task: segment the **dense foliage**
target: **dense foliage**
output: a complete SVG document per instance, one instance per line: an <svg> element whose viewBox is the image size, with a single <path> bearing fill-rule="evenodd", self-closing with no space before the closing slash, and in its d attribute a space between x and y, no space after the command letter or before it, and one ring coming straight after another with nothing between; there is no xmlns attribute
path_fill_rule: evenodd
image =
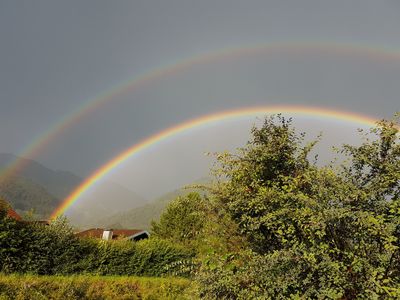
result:
<svg viewBox="0 0 400 300"><path fill-rule="evenodd" d="M156 239L144 240L136 243L129 241L115 241L110 242L93 239L83 239L76 237L65 219L57 219L48 226L34 223L19 222L4 215L0 222L0 272L7 273L25 273L46 275L57 274L81 274L79 273L106 275L136 275L161 276L167 272L166 266L176 261L187 259L191 256L190 252L183 248L174 245L170 242Z"/></svg>
<svg viewBox="0 0 400 300"><path fill-rule="evenodd" d="M207 217L207 202L197 193L192 192L185 196L178 197L168 205L164 212L161 216L159 222L152 222L152 233L161 238L170 240L184 244L188 246L193 244L198 240L198 236L201 236L204 230L205 220Z"/></svg>
<svg viewBox="0 0 400 300"><path fill-rule="evenodd" d="M6 201L1 197L0 198L0 218L3 219L5 217L6 213L10 206L8 202Z"/></svg>
<svg viewBox="0 0 400 300"><path fill-rule="evenodd" d="M205 297L234 298L262 297L283 299L293 297L345 299L361 298L400 297L400 256L399 249L400 227L400 153L398 121L383 121L367 135L362 146L344 145L341 151L347 159L342 165L320 167L309 161L308 156L315 142L304 144L304 134L297 134L291 125L291 121L279 116L266 120L263 126L252 130L253 139L237 154L224 153L217 156L221 167L215 172L224 179L216 182L214 189L214 205L231 217L238 227L238 234L245 236L249 244L243 251L210 257L207 263L203 264L198 276Z"/></svg>

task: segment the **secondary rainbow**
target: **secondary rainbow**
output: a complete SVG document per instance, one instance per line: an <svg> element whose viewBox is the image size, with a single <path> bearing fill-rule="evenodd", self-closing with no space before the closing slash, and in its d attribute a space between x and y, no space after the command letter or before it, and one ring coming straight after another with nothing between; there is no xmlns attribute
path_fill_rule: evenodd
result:
<svg viewBox="0 0 400 300"><path fill-rule="evenodd" d="M115 85L109 89L86 101L74 111L67 115L41 135L36 137L19 155L23 157L34 158L50 143L71 127L79 123L80 120L95 110L107 103L111 102L116 96L132 92L153 82L158 79L178 73L197 65L226 60L228 61L243 56L252 56L284 51L288 53L331 53L337 55L352 55L363 56L369 59L388 61L400 61L400 50L362 44L337 43L327 42L305 41L296 41L294 42L277 42L269 44L259 44L225 48L205 54L198 54L171 62L150 70L137 77L131 78L118 85ZM6 176L14 174L24 167L24 160L18 159L0 173L0 176Z"/></svg>
<svg viewBox="0 0 400 300"><path fill-rule="evenodd" d="M332 119L340 121L350 122L370 127L374 125L376 121L373 117L343 111L320 108L316 107L294 106L266 106L264 107L250 107L220 112L199 117L166 129L158 133L143 140L124 151L98 169L79 186L76 190L71 193L55 211L51 215L52 219L62 214L74 203L89 189L116 167L134 155L162 141L185 131L204 125L245 116L256 116L262 114L272 114L281 113L293 115L299 115L324 118Z"/></svg>

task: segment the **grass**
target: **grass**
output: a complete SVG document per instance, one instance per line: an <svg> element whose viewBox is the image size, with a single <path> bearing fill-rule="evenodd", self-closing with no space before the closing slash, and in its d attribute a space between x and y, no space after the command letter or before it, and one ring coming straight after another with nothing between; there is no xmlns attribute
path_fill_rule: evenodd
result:
<svg viewBox="0 0 400 300"><path fill-rule="evenodd" d="M47 276L25 275L0 275L0 300L11 299L30 299L34 300L39 299L111 299L115 300L124 299L197 299L193 282L187 279L179 278L160 278L138 277L112 276L91 276L87 275L71 276Z"/></svg>

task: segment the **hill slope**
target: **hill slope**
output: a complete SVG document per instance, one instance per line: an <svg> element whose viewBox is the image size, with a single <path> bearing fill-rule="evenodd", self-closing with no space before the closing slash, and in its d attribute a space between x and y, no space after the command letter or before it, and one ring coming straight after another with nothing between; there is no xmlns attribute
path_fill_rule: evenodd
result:
<svg viewBox="0 0 400 300"><path fill-rule="evenodd" d="M51 194L60 199L64 198L73 190L77 187L82 180L80 177L66 171L52 170L37 162L31 159L21 158L9 153L0 153L0 169L4 168L11 163L18 159L21 160L24 167L19 170L15 175L29 180L43 187Z"/></svg>
<svg viewBox="0 0 400 300"><path fill-rule="evenodd" d="M39 185L27 179L21 177L13 176L12 178L0 179L0 197L5 198L19 214L23 214L33 209L37 218L47 218L60 202L56 197L48 193L46 189Z"/></svg>
<svg viewBox="0 0 400 300"><path fill-rule="evenodd" d="M18 157L12 154L0 153L0 171L18 159L22 160L23 166L17 173L12 176L13 179L3 179L0 188L0 195L3 195L15 208L22 213L34 207L41 216L48 216L62 201L66 197L79 186L83 179L69 172L56 170L53 170L33 160ZM147 201L132 191L115 183L106 181L91 191L90 199L78 202L68 211L68 215L73 225L82 226L93 223L97 219L101 218L142 205Z"/></svg>

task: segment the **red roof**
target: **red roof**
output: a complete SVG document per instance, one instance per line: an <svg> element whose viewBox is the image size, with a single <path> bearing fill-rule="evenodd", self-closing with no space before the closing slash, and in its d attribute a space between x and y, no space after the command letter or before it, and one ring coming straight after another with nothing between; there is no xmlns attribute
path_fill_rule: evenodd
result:
<svg viewBox="0 0 400 300"><path fill-rule="evenodd" d="M13 209L9 208L7 212L7 216L11 218L13 218L19 221L22 220L21 216L14 211Z"/></svg>
<svg viewBox="0 0 400 300"><path fill-rule="evenodd" d="M144 230L132 229L118 229L112 230L111 228L112 234L112 238L113 240L123 238L129 237L139 233L144 232ZM98 238L102 239L103 235L103 232L108 229L97 228L93 228L80 232L76 233L77 236L82 237L87 237Z"/></svg>

